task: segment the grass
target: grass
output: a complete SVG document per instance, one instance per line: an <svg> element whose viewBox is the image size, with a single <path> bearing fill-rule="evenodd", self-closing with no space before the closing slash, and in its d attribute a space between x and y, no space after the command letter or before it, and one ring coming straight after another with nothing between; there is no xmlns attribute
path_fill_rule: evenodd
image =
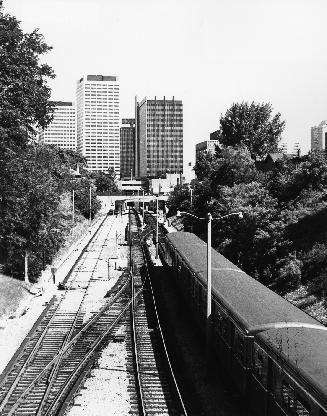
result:
<svg viewBox="0 0 327 416"><path fill-rule="evenodd" d="M26 301L31 298L31 294L27 290L24 282L2 274L0 274L0 288L1 286L0 295L0 319L4 319L9 317L15 314L20 305Z"/></svg>

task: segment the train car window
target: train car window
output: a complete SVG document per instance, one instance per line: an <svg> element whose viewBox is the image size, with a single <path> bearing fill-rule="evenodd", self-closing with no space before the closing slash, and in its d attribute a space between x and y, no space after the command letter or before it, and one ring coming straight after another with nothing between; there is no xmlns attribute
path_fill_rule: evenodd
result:
<svg viewBox="0 0 327 416"><path fill-rule="evenodd" d="M190 284L190 289L193 297L194 295L194 277L192 273L188 270L188 276Z"/></svg>
<svg viewBox="0 0 327 416"><path fill-rule="evenodd" d="M171 267L173 264L173 252L171 248L167 242L167 262Z"/></svg>
<svg viewBox="0 0 327 416"><path fill-rule="evenodd" d="M310 416L310 407L308 403L301 398L301 399L297 397L296 400L296 415L301 416Z"/></svg>
<svg viewBox="0 0 327 416"><path fill-rule="evenodd" d="M282 397L283 405L286 409L291 411L295 409L295 393L293 387L284 381L283 380L282 387Z"/></svg>
<svg viewBox="0 0 327 416"><path fill-rule="evenodd" d="M268 388L273 394L275 397L276 389L276 379L274 363L272 359L268 356Z"/></svg>
<svg viewBox="0 0 327 416"><path fill-rule="evenodd" d="M218 309L217 305L216 304L214 311L214 327L215 331L219 334L221 334L222 330L222 320L223 318L221 314Z"/></svg>
<svg viewBox="0 0 327 416"><path fill-rule="evenodd" d="M222 337L229 345L229 322L227 318L225 317L223 317L221 323L221 331Z"/></svg>
<svg viewBox="0 0 327 416"><path fill-rule="evenodd" d="M179 257L177 257L177 269L178 277L180 277L181 272L182 268L181 261Z"/></svg>
<svg viewBox="0 0 327 416"><path fill-rule="evenodd" d="M185 274L187 277L187 284L191 293L193 293L193 281L192 276L188 269L185 269Z"/></svg>
<svg viewBox="0 0 327 416"><path fill-rule="evenodd" d="M264 357L261 351L257 350L255 352L254 372L259 379L263 379L264 373Z"/></svg>
<svg viewBox="0 0 327 416"><path fill-rule="evenodd" d="M202 297L202 288L200 284L198 284L196 297L198 306L199 306L199 308L201 307Z"/></svg>
<svg viewBox="0 0 327 416"><path fill-rule="evenodd" d="M245 342L244 337L240 332L236 331L235 332L235 337L234 341L235 355L242 363L244 359L244 354Z"/></svg>

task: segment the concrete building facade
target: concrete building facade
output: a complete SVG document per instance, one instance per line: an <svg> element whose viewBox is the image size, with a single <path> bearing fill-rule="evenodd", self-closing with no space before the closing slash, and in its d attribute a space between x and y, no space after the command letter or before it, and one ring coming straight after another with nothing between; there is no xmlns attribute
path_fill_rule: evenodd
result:
<svg viewBox="0 0 327 416"><path fill-rule="evenodd" d="M119 94L119 82L118 77L114 76L92 75L86 75L78 80L76 93L77 97L77 149L87 160L89 170L94 171L102 171L106 172L109 168L113 168L118 178L120 174L120 122L119 113L120 109Z"/></svg>
<svg viewBox="0 0 327 416"><path fill-rule="evenodd" d="M219 142L218 140L214 140L210 139L212 140L207 140L196 144L196 162L197 162L201 153L201 152L214 153L216 149L216 146L219 146Z"/></svg>
<svg viewBox="0 0 327 416"><path fill-rule="evenodd" d="M149 100L145 97L139 104L136 100L136 127L135 150L135 172L137 177L159 177L167 172L174 173L179 173L183 171L183 106L181 100L167 100L164 98L159 100L155 96L155 100Z"/></svg>
<svg viewBox="0 0 327 416"><path fill-rule="evenodd" d="M292 155L300 157L301 155L301 147L299 142L295 142L293 146Z"/></svg>
<svg viewBox="0 0 327 416"><path fill-rule="evenodd" d="M326 147L327 139L327 120L323 120L318 126L311 127L311 151L319 151L326 150L327 146Z"/></svg>
<svg viewBox="0 0 327 416"><path fill-rule="evenodd" d="M282 142L284 143L280 143L278 147L279 152L284 153L282 154L287 154L288 152L288 146L286 142Z"/></svg>
<svg viewBox="0 0 327 416"><path fill-rule="evenodd" d="M58 101L52 103L54 107L53 118L52 122L44 129L39 133L39 141L48 144L55 145L63 149L76 150L76 105L72 102L66 102Z"/></svg>
<svg viewBox="0 0 327 416"><path fill-rule="evenodd" d="M131 177L135 176L135 119L122 119L122 124L120 128L120 174L121 178Z"/></svg>

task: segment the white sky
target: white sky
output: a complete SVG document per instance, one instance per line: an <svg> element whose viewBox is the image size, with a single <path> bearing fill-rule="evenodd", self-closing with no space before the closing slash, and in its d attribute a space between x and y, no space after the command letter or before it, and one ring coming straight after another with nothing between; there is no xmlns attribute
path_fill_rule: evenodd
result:
<svg viewBox="0 0 327 416"><path fill-rule="evenodd" d="M194 161L195 143L209 138L209 133L217 129L220 115L235 102L245 101L272 102L275 112L279 111L287 122L283 137L289 144L289 152L295 141L299 141L304 152L308 151L310 146L310 127L327 118L327 27L326 20L327 0L97 0L4 0L5 11L16 16L22 23L23 30L28 32L38 27L53 50L46 56L46 62L52 66L57 76L51 83L54 100L75 100L75 87L77 79L84 74L118 75L120 79L121 91L121 117L133 117L135 94L141 99L145 96L182 99L184 106L184 162Z"/></svg>

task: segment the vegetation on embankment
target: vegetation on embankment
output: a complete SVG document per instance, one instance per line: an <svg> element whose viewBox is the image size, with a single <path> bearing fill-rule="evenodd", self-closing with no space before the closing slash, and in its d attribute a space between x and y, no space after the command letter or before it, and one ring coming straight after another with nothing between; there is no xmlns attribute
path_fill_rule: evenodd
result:
<svg viewBox="0 0 327 416"><path fill-rule="evenodd" d="M55 76L52 69L46 64L40 62L40 58L51 49L44 41L43 36L36 30L31 33L24 33L15 17L5 14L0 6L0 186L0 262L5 273L18 278L24 278L24 264L27 257L30 278L35 281L46 264L51 262L54 255L63 244L72 227L72 198L74 190L75 222L82 216L86 218L93 217L100 208L100 203L96 198L96 186L104 190L111 190L115 189L113 171L106 174L90 173L83 169L86 164L85 159L75 152L41 144L36 142L38 131L46 127L52 120L52 107L50 100L51 91L48 82ZM80 174L78 178L74 175L78 164L80 168ZM89 199L91 189L91 209Z"/></svg>
<svg viewBox="0 0 327 416"><path fill-rule="evenodd" d="M326 155L321 153L312 154L301 157L280 157L265 170L259 160L268 151L276 152L277 137L270 138L271 132L281 131L280 125L270 128L267 111L272 106L260 105L233 104L233 111L228 111L220 124L220 133L223 145L212 154L202 154L195 166L197 180L193 181L193 199L191 207L190 192L187 185L176 187L169 200L170 215L174 215L177 209L190 212L199 217L205 217L208 212L217 218L233 212L243 212L243 219L233 216L214 221L212 225L212 243L215 248L250 275L283 296L304 287L306 293L297 300L295 294L290 299L314 313L314 304L321 311L325 303L327 290L327 166ZM184 216L183 220L185 227L191 227L201 237L206 238L206 223ZM271 114L270 121L274 124L276 117ZM228 134L234 134L229 145ZM324 312L320 313L320 320L324 321ZM224 131L226 123L230 126Z"/></svg>

